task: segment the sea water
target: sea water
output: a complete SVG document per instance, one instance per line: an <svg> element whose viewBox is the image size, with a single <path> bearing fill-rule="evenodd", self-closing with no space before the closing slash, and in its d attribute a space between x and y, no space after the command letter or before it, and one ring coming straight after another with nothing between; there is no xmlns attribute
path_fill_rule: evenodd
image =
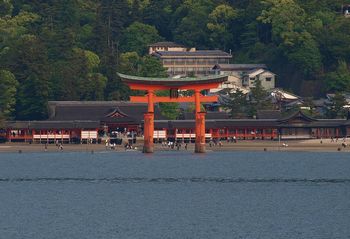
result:
<svg viewBox="0 0 350 239"><path fill-rule="evenodd" d="M44 153L0 154L0 238L8 239L27 238L40 239L67 238L72 239L123 238L192 238L242 238L253 239L264 238L268 239L295 238L319 239L350 238L350 155L346 153L239 152L212 152L202 155L176 151L172 152L157 152L150 156L138 152L64 153Z"/></svg>

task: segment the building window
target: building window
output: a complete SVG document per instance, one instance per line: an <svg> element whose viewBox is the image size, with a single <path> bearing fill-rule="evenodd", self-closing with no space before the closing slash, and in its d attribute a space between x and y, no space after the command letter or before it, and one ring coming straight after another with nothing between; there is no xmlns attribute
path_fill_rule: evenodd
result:
<svg viewBox="0 0 350 239"><path fill-rule="evenodd" d="M255 78L250 78L250 81L255 81Z"/></svg>
<svg viewBox="0 0 350 239"><path fill-rule="evenodd" d="M173 63L173 60L165 59L167 60L163 60L163 64L170 65L174 64Z"/></svg>
<svg viewBox="0 0 350 239"><path fill-rule="evenodd" d="M184 65L184 60L182 59L176 59L174 60L176 65Z"/></svg>
<svg viewBox="0 0 350 239"><path fill-rule="evenodd" d="M198 65L207 65L207 60L203 59L198 59L198 63L197 61Z"/></svg>
<svg viewBox="0 0 350 239"><path fill-rule="evenodd" d="M266 81L271 81L273 79L270 77L266 77Z"/></svg>
<svg viewBox="0 0 350 239"><path fill-rule="evenodd" d="M217 64L218 60L216 59L210 59L209 58L208 63L213 65Z"/></svg>
<svg viewBox="0 0 350 239"><path fill-rule="evenodd" d="M194 65L195 64L195 60L196 59L191 58L187 59L187 64L190 65Z"/></svg>

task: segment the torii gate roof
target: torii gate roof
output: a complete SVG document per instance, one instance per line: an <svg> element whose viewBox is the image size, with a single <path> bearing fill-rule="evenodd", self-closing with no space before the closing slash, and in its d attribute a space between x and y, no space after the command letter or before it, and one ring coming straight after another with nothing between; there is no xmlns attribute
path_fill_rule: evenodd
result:
<svg viewBox="0 0 350 239"><path fill-rule="evenodd" d="M120 78L121 78L123 82L128 83L134 84L151 85L159 85L167 87L184 87L190 85L203 85L213 83L221 83L227 81L228 76L226 75L216 75L204 76L197 78L192 77L178 78L167 78L147 77L143 77L127 75L119 73L117 73Z"/></svg>

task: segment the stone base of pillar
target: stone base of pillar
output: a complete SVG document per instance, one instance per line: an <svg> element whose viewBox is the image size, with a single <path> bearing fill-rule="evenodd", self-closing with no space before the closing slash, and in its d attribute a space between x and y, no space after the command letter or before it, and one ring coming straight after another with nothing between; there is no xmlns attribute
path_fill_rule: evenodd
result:
<svg viewBox="0 0 350 239"><path fill-rule="evenodd" d="M154 147L152 146L143 146L143 151L141 152L146 153L154 153Z"/></svg>
<svg viewBox="0 0 350 239"><path fill-rule="evenodd" d="M195 153L206 153L206 149L205 144L201 143L196 143L195 146Z"/></svg>

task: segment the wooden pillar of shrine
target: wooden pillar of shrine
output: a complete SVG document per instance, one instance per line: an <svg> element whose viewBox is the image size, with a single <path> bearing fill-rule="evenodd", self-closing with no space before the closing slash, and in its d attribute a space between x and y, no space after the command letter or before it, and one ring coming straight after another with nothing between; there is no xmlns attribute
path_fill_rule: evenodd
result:
<svg viewBox="0 0 350 239"><path fill-rule="evenodd" d="M144 116L144 140L143 153L153 153L154 151L154 139L153 141L154 135L154 91L150 90L149 89L147 99L148 97L148 111Z"/></svg>
<svg viewBox="0 0 350 239"><path fill-rule="evenodd" d="M195 153L205 153L206 150L205 145L205 112L201 112L200 93L200 91L199 90L195 90L195 130L196 134L195 147Z"/></svg>

